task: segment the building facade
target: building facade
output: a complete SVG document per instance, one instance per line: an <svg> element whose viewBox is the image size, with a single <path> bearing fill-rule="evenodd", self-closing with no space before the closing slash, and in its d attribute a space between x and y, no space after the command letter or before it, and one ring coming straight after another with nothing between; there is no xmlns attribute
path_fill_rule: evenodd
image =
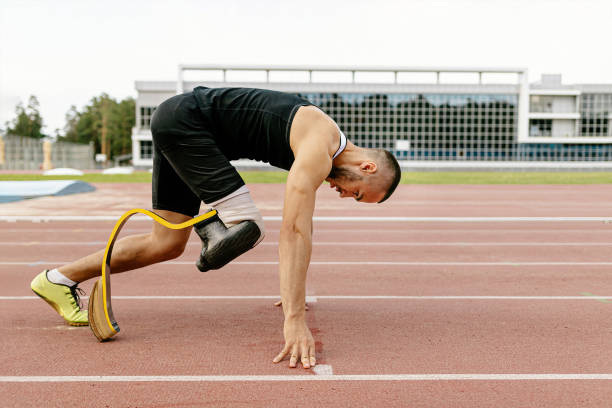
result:
<svg viewBox="0 0 612 408"><path fill-rule="evenodd" d="M462 167L484 164L495 166L504 163L549 163L563 165L607 166L612 160L612 85L563 85L560 75L544 75L540 81L529 84L525 69L444 68L425 68L267 67L179 66L178 81L158 82L137 82L136 127L132 130L134 166L144 167L151 166L153 152L150 129L151 117L158 103L180 92L188 91L199 85L211 87L260 87L297 94L320 107L334 119L352 142L360 146L387 148L407 167L450 165ZM194 80L186 77L191 73L204 73L207 78Z"/></svg>

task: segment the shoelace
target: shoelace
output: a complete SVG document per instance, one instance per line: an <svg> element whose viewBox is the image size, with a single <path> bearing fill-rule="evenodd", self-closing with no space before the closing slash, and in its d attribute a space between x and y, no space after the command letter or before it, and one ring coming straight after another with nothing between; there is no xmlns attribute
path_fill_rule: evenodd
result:
<svg viewBox="0 0 612 408"><path fill-rule="evenodd" d="M80 300L80 294L81 296L85 295L85 291L80 288L76 285L72 287L70 287L70 291L75 301L80 310L82 307Z"/></svg>

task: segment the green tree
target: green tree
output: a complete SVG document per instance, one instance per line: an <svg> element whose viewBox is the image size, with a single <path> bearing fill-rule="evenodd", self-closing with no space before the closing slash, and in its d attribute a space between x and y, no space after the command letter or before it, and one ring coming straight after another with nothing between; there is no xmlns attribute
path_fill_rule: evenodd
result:
<svg viewBox="0 0 612 408"><path fill-rule="evenodd" d="M135 125L135 102L133 98L127 98L112 106L110 114L109 128L110 140L110 151L113 156L118 155L128 154L132 152L132 138L131 140L132 129Z"/></svg>
<svg viewBox="0 0 612 408"><path fill-rule="evenodd" d="M133 98L127 98L118 102L105 93L92 99L80 111L73 105L66 114L66 124L64 128L65 135L63 139L71 142L84 143L94 142L96 153L106 153L109 159L115 156L131 152L131 130L135 124L135 102Z"/></svg>
<svg viewBox="0 0 612 408"><path fill-rule="evenodd" d="M16 107L16 116L12 122L6 122L6 133L19 136L38 138L42 138L46 136L42 133L43 124L43 120L39 110L40 105L36 97L31 95L25 108L21 102Z"/></svg>
<svg viewBox="0 0 612 408"><path fill-rule="evenodd" d="M75 105L72 105L67 113L66 112L65 119L66 123L64 127L65 135L62 137L69 141L78 142L78 135L77 126L80 119L80 114L77 109Z"/></svg>

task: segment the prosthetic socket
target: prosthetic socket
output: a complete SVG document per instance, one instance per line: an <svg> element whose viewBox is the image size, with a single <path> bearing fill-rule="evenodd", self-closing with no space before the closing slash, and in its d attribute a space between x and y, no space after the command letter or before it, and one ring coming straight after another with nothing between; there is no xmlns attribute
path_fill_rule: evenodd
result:
<svg viewBox="0 0 612 408"><path fill-rule="evenodd" d="M196 265L200 271L205 272L212 269L219 269L240 255L259 244L265 235L263 220L252 200L247 187L243 186L232 194L209 205L217 210L218 214L208 219L194 225L194 229L202 241L202 250Z"/></svg>
<svg viewBox="0 0 612 408"><path fill-rule="evenodd" d="M260 238L261 232L258 226L254 221L248 220L228 228L224 224L217 215L194 225L194 229L202 241L202 248L201 253L196 265L201 272L205 272L212 269L219 269L240 255L252 248Z"/></svg>

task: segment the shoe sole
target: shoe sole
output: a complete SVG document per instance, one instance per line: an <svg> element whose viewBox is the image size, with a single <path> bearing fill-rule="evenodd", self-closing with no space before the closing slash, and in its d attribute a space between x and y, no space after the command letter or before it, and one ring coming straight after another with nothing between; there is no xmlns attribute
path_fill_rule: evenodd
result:
<svg viewBox="0 0 612 408"><path fill-rule="evenodd" d="M68 325L73 326L80 327L87 326L90 324L86 323L76 322L72 322L66 319L60 307L54 302L48 299L33 289L32 290L36 295L42 299L54 309L64 320Z"/></svg>

